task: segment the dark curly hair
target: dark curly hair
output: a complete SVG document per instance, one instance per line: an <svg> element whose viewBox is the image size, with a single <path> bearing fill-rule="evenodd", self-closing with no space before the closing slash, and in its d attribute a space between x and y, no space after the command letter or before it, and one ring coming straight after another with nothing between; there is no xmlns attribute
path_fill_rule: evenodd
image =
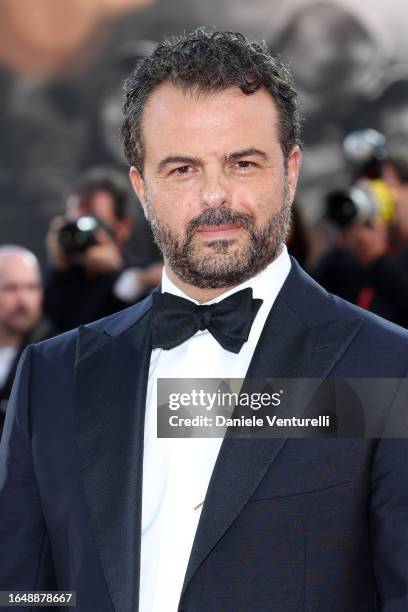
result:
<svg viewBox="0 0 408 612"><path fill-rule="evenodd" d="M152 55L137 61L134 71L125 82L124 89L125 97L122 133L125 154L130 164L143 173L144 148L141 130L141 123L144 109L151 94L163 82L168 81L184 91L191 90L197 93L213 93L222 91L232 86L238 86L242 92L249 95L264 87L271 95L276 103L279 114L279 135L281 147L286 161L294 145L300 144L300 119L297 107L297 96L291 74L285 65L271 55L265 42L253 42L241 33L225 32L211 32L199 27L191 33L165 40L158 45Z"/></svg>

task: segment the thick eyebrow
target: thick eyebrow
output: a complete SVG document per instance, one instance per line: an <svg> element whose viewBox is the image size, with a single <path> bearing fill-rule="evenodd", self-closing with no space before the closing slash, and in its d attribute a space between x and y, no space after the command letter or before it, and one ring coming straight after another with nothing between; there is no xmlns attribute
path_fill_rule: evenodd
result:
<svg viewBox="0 0 408 612"><path fill-rule="evenodd" d="M266 162L269 158L265 152L255 148L242 149L244 150L235 151L225 156L225 161L236 161L244 157L256 156L261 157Z"/></svg>
<svg viewBox="0 0 408 612"><path fill-rule="evenodd" d="M157 173L162 172L165 168L167 166L171 164L198 165L201 163L199 158L188 156L176 155L174 156L168 156L160 161L157 168ZM235 161L244 157L256 156L261 157L265 162L269 159L268 155L263 151L252 147L246 149L235 151L225 155L224 160L230 162Z"/></svg>
<svg viewBox="0 0 408 612"><path fill-rule="evenodd" d="M158 173L162 172L165 168L167 166L171 164L196 165L198 165L201 161L197 158L186 156L168 156L160 161L157 168Z"/></svg>

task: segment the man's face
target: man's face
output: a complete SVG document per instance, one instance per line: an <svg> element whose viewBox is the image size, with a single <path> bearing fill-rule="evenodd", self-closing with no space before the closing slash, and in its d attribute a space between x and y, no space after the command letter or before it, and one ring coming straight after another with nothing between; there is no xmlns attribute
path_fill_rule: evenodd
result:
<svg viewBox="0 0 408 612"><path fill-rule="evenodd" d="M107 190L101 189L97 189L90 194L86 199L77 199L76 207L71 210L76 219L81 216L90 215L97 217L109 227L113 227L116 221L114 205L112 195Z"/></svg>
<svg viewBox="0 0 408 612"><path fill-rule="evenodd" d="M132 229L132 223L130 218L118 219L115 210L115 204L111 193L105 189L96 189L86 197L82 199L75 195L68 198L66 217L71 220L76 220L83 216L94 216L104 223L112 232L113 239L119 246L123 246L128 239Z"/></svg>
<svg viewBox="0 0 408 612"><path fill-rule="evenodd" d="M39 269L35 259L29 255L15 254L3 255L0 261L0 327L8 334L19 334L23 335L30 331L41 316L42 300L42 289Z"/></svg>
<svg viewBox="0 0 408 612"><path fill-rule="evenodd" d="M296 146L288 157L286 170L278 135L278 115L274 102L266 89L247 96L238 88L232 87L220 93L198 96L183 92L166 82L153 93L144 112L142 128L145 151L143 178L134 167L130 174L132 184L143 206L167 265L179 278L190 285L216 288L233 286L248 279L268 265L278 254L285 237L300 164L300 151Z"/></svg>

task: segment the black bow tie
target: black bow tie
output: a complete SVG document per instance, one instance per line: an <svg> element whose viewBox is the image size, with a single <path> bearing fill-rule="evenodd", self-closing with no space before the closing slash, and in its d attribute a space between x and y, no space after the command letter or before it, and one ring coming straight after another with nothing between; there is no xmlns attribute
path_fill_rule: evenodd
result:
<svg viewBox="0 0 408 612"><path fill-rule="evenodd" d="M208 305L197 305L193 302L170 293L153 293L152 324L152 338L153 348L162 348L167 350L177 346L194 335L197 331L207 329L223 348L234 353L239 353L242 346L248 339L252 324L263 300L252 298L252 289L248 288L239 291L219 302Z"/></svg>

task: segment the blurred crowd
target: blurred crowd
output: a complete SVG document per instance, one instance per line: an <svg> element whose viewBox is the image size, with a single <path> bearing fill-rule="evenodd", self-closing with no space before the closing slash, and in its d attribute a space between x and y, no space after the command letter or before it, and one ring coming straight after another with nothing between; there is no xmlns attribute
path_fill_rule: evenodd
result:
<svg viewBox="0 0 408 612"><path fill-rule="evenodd" d="M312 267L311 272L318 282L331 292L401 326L408 327L408 150L403 147L388 149L383 135L373 130L352 132L344 141L344 151L350 165L351 177L349 186L329 192L325 200L324 221L332 233L329 245L323 254Z"/></svg>
<svg viewBox="0 0 408 612"><path fill-rule="evenodd" d="M137 241L139 228L135 223L134 208L138 204L131 200L127 179L118 171L111 168L95 168L82 175L72 186L64 201L64 213L51 219L45 236L47 263L41 267L36 255L20 245L0 245L0 434L19 358L26 344L44 339L120 310L145 297L161 281L162 263L154 260L150 256L134 258L128 246L132 237ZM408 326L408 148L388 149L383 135L373 130L364 130L351 133L344 142L344 153L349 165L349 184L337 186L325 196L320 219L312 228L304 223L301 201L294 204L291 230L288 240L288 250L314 278L329 291L404 327Z"/></svg>
<svg viewBox="0 0 408 612"><path fill-rule="evenodd" d="M130 205L127 180L114 169L96 168L80 177L66 198L64 213L51 219L45 238L48 261L42 269L35 254L20 245L0 245L0 434L3 426L7 404L20 355L27 344L45 339L91 321L101 318L129 306L147 295L161 280L162 264L147 258L134 258L127 248L130 238L137 230Z"/></svg>

